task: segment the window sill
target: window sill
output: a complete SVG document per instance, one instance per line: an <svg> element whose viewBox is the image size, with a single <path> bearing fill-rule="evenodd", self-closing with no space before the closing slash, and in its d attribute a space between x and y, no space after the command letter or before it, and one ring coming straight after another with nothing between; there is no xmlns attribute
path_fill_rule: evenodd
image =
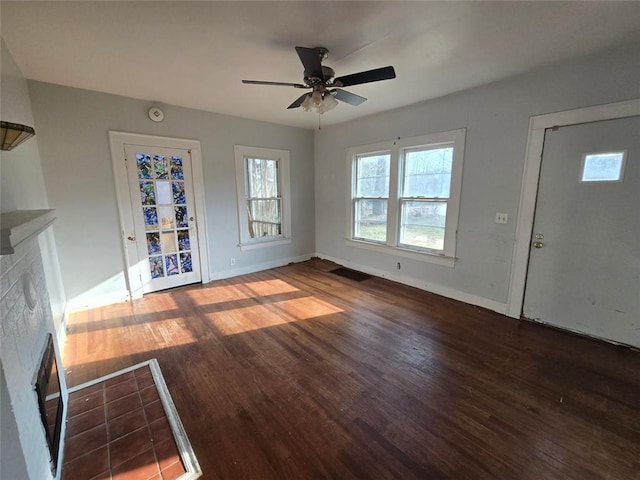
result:
<svg viewBox="0 0 640 480"><path fill-rule="evenodd" d="M255 242L239 244L240 250L245 251L275 246L286 244L291 244L291 238L280 238L275 240L255 241Z"/></svg>
<svg viewBox="0 0 640 480"><path fill-rule="evenodd" d="M443 255L414 251L404 248L377 244L350 239L346 239L346 245L352 247L365 249L384 254L407 258L414 260L453 268L457 259L453 257L448 257Z"/></svg>

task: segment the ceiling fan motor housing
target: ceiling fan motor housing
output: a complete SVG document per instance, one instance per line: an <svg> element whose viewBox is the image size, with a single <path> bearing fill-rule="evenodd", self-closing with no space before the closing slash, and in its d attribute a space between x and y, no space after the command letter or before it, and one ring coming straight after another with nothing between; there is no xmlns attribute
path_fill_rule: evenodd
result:
<svg viewBox="0 0 640 480"><path fill-rule="evenodd" d="M295 49L304 67L303 76L304 84L280 82L248 80L242 80L243 83L265 85L287 86L304 89L310 88L311 92L303 94L286 108L291 109L300 107L310 112L312 103L322 113L333 108L338 104L336 100L356 106L367 100L365 98L341 89L346 87L396 78L394 67L390 66L360 72L335 78L335 71L331 68L320 63L328 57L328 49L321 47L312 48L296 46Z"/></svg>
<svg viewBox="0 0 640 480"><path fill-rule="evenodd" d="M320 84L325 84L329 83L334 78L335 74L334 70L330 67L322 65L322 73L324 78L320 78L308 75L306 71L304 73L304 77L303 79L304 83L311 87Z"/></svg>

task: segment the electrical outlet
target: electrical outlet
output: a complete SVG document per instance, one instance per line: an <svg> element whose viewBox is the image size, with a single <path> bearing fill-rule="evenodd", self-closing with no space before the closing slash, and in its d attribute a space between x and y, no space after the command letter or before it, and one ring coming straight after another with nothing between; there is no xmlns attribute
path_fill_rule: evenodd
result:
<svg viewBox="0 0 640 480"><path fill-rule="evenodd" d="M506 213L496 213L495 219L495 223L502 224L507 224L508 222L508 214Z"/></svg>
<svg viewBox="0 0 640 480"><path fill-rule="evenodd" d="M232 266L236 265L236 259L233 257L231 257L230 260L230 265Z"/></svg>

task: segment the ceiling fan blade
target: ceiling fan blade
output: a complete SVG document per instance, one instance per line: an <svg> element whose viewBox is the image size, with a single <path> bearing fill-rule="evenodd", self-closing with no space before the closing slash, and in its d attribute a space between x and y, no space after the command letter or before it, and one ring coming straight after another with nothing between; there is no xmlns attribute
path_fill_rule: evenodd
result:
<svg viewBox="0 0 640 480"><path fill-rule="evenodd" d="M265 81L247 80L242 80L242 83L247 84L264 85L287 86L291 86L297 88L310 88L305 85L296 83L278 82Z"/></svg>
<svg viewBox="0 0 640 480"><path fill-rule="evenodd" d="M344 87L367 83L390 79L396 78L395 69L391 66L361 72L336 78L333 83L334 86Z"/></svg>
<svg viewBox="0 0 640 480"><path fill-rule="evenodd" d="M336 99L354 106L358 106L367 100L366 98L349 92L344 90L336 89L331 91L335 93L335 97Z"/></svg>
<svg viewBox="0 0 640 480"><path fill-rule="evenodd" d="M302 95L297 99L290 105L286 108L288 109L299 108L305 99L305 98L310 94L306 93Z"/></svg>
<svg viewBox="0 0 640 480"><path fill-rule="evenodd" d="M324 79L320 57L318 50L314 48L301 47L297 46L295 48L304 67L305 75L309 77Z"/></svg>

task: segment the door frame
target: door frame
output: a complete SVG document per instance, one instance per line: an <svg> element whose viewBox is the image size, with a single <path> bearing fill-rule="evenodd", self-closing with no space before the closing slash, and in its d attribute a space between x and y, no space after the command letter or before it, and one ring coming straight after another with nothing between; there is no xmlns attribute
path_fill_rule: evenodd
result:
<svg viewBox="0 0 640 480"><path fill-rule="evenodd" d="M133 205L129 187L125 157L125 145L134 145L147 146L151 148L171 148L189 150L191 154L191 164L194 192L197 236L200 260L201 283L207 283L211 281L209 266L209 257L207 235L207 217L205 208L203 170L200 140L196 140L157 136L116 131L109 131L109 139L114 175L124 260L126 266L125 277L130 298L134 299L143 297L141 263L135 243L127 241L127 237L135 232L132 210Z"/></svg>
<svg viewBox="0 0 640 480"><path fill-rule="evenodd" d="M544 145L545 129L550 128L622 118L640 115L640 98L625 101L535 116L530 117L524 169L521 190L516 229L516 239L514 247L507 303L507 315L516 318L520 318L522 313L530 250L542 157Z"/></svg>

